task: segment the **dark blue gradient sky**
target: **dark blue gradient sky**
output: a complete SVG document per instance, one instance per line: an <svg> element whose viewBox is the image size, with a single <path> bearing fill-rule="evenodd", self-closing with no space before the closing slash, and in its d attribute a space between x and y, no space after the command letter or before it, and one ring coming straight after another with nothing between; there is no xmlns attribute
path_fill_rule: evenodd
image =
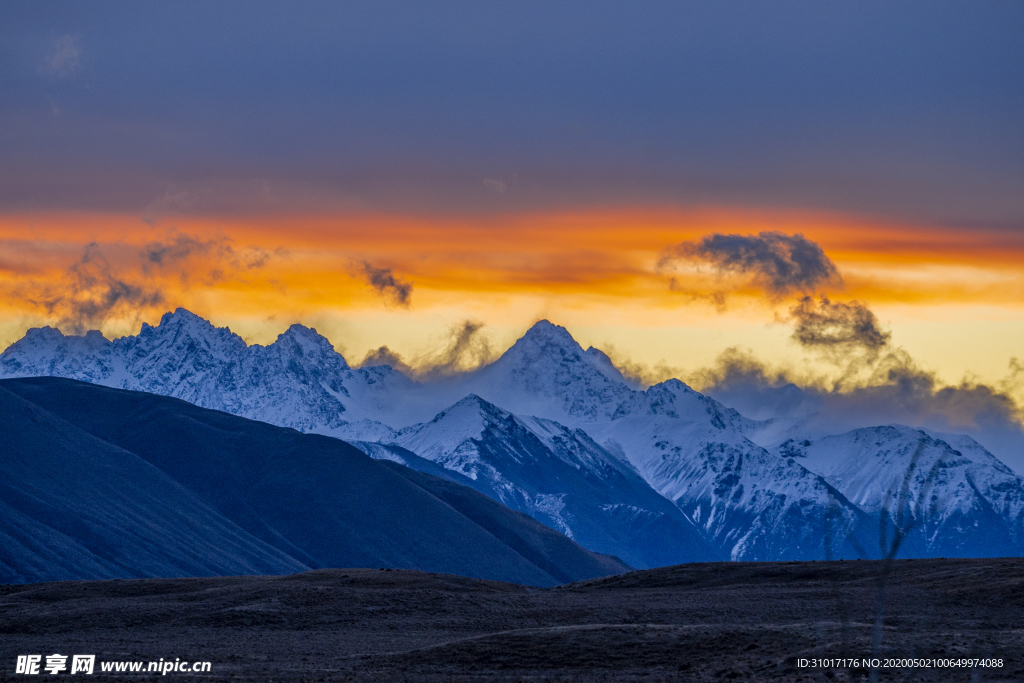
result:
<svg viewBox="0 0 1024 683"><path fill-rule="evenodd" d="M163 201L163 210L211 213L365 210L435 214L627 205L712 205L830 210L943 224L1024 229L1024 4L1017 2L591 2L258 2L3 2L0 11L0 211L86 210L142 213Z"/></svg>

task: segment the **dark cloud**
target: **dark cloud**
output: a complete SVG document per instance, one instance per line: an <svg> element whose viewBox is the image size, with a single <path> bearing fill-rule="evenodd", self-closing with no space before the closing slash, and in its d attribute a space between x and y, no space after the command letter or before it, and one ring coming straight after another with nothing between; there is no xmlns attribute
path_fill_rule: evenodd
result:
<svg viewBox="0 0 1024 683"><path fill-rule="evenodd" d="M121 244L90 243L84 247L82 255L56 281L37 277L20 277L8 291L11 296L33 304L65 332L77 334L102 327L105 322L113 319L137 321L145 314L168 303L169 295L165 286L169 278L180 280L180 289L188 289L194 279L210 285L229 280L247 282L252 272L261 268L272 258L286 256L280 250L270 253L257 247L236 248L226 236L207 240L195 236L172 231L163 238L146 244L141 250Z"/></svg>
<svg viewBox="0 0 1024 683"><path fill-rule="evenodd" d="M366 261L359 261L353 264L353 272L362 278L381 294L389 298L399 305L409 307L413 287L412 283L395 277L391 268L378 268Z"/></svg>
<svg viewBox="0 0 1024 683"><path fill-rule="evenodd" d="M145 276L153 275L158 271L163 273L176 272L184 284L199 274L208 285L242 277L244 273L261 269L274 257L283 257L287 254L281 248L271 253L259 247L236 248L229 237L221 236L207 240L191 235L173 232L160 241L153 241L145 245L140 254L142 271ZM210 261L207 268L197 263L197 259L205 259Z"/></svg>
<svg viewBox="0 0 1024 683"><path fill-rule="evenodd" d="M478 368L494 360L495 354L487 338L482 334L483 322L466 320L449 330L444 348L439 352L426 356L417 363L417 371L420 376L427 378L439 378L452 376Z"/></svg>
<svg viewBox="0 0 1024 683"><path fill-rule="evenodd" d="M385 345L371 351L358 363L358 367L367 367L387 365L399 371L408 376L412 377L417 374L416 369L409 365L395 352Z"/></svg>
<svg viewBox="0 0 1024 683"><path fill-rule="evenodd" d="M790 314L795 325L792 338L806 348L822 351L833 359L858 354L873 360L890 342L891 334L881 329L875 314L859 301L835 302L823 295L817 300L811 297L803 297L797 305L790 309Z"/></svg>
<svg viewBox="0 0 1024 683"><path fill-rule="evenodd" d="M194 236L183 234L176 234L166 241L154 241L147 244L141 252L144 267L154 266L160 268L178 263L199 255L205 256L213 252L220 254L230 249L226 239L214 240L202 240Z"/></svg>
<svg viewBox="0 0 1024 683"><path fill-rule="evenodd" d="M838 284L841 280L835 266L819 245L800 234L789 235L779 232L762 232L756 235L716 234L706 236L698 242L687 242L665 249L659 262L659 268L664 269L679 261L684 261L707 265L719 276L737 275L748 277L756 284L775 296L817 291L825 285Z"/></svg>
<svg viewBox="0 0 1024 683"><path fill-rule="evenodd" d="M720 390L748 386L778 387L791 381L787 372L782 369L774 369L758 359L750 352L739 347L729 347L722 352L711 366L702 368L690 374L687 378L688 383L701 388Z"/></svg>
<svg viewBox="0 0 1024 683"><path fill-rule="evenodd" d="M48 316L58 319L58 326L66 332L81 334L90 329L98 329L105 320L114 317L124 317L135 320L141 312L164 303L165 299L162 290L144 283L133 282L114 272L108 260L97 243L91 243L85 247L82 257L68 269L62 281L56 285L22 285L18 291L21 296L43 309Z"/></svg>

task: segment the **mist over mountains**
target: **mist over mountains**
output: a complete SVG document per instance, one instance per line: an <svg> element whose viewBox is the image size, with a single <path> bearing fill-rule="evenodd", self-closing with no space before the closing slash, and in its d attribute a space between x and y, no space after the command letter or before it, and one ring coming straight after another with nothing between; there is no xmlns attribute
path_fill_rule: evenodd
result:
<svg viewBox="0 0 1024 683"><path fill-rule="evenodd" d="M541 320L494 362L468 373L426 381L414 379L385 364L352 368L317 331L295 324L268 346L246 345L241 338L180 308L134 336L108 341L97 332L69 337L52 328L33 329L0 355L0 377L63 377L115 388L174 397L198 406L305 432L343 439L379 461L390 461L474 490L532 518L592 551L613 555L638 568L712 559L773 560L879 557L879 528L902 521L909 532L899 556L1000 556L1024 554L1024 479L971 438L896 425L872 424L833 434L810 428L808 420L753 419L675 379L637 390L598 349L582 349L565 329Z"/></svg>

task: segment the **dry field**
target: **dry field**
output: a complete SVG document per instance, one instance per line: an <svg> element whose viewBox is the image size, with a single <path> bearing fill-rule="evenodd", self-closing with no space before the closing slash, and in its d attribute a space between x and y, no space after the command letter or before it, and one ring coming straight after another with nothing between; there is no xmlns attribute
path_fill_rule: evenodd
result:
<svg viewBox="0 0 1024 683"><path fill-rule="evenodd" d="M871 672L863 667L800 668L799 659L871 657L874 637L879 658L1002 658L1002 668L953 668L881 669L882 681L1024 681L1024 559L900 560L890 567L881 621L877 621L880 583L887 573L882 562L709 563L676 566L545 589L401 570L337 569L287 576L80 582L0 586L0 662L7 680L62 680L65 675L15 676L17 654L95 654L98 661L210 660L210 674L177 673L104 675L98 670L85 680L261 681L827 681L868 680Z"/></svg>

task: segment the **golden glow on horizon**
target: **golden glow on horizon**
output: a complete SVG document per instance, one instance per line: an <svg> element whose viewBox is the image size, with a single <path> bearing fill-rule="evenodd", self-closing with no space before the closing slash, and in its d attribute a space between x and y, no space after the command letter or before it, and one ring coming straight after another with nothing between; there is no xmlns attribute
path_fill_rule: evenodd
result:
<svg viewBox="0 0 1024 683"><path fill-rule="evenodd" d="M133 215L0 215L0 285L6 295L0 312L0 346L15 341L28 326L58 322L71 267L82 258L86 243L96 242L108 276L160 293L159 301L105 320L107 336L135 332L143 320L155 323L161 312L181 305L264 344L293 322L318 323L356 361L370 348L384 344L412 356L443 336L445 327L465 318L479 319L493 328L495 348L506 346L532 322L542 316L581 332L588 343L611 344L627 359L651 365L694 368L730 345L743 345L790 361L795 351L785 346L789 328L773 322L788 309L788 301L773 301L746 282L725 282L692 267L676 273L678 292L669 288L669 275L656 268L664 248L713 233L749 234L767 230L801 234L821 245L843 275L843 286L829 289L832 299L862 299L893 329L897 344L902 332L950 381L968 371L990 376L1024 351L1024 238L1008 232L946 229L819 214L708 209L692 210L621 209L522 215L439 218L379 215L211 217L176 216L151 226ZM362 260L413 284L410 307L376 291L354 271ZM152 243L169 244L186 235L207 246L157 265L140 260L140 252ZM949 334L950 343L941 342L942 331L982 319L1000 336L965 350L963 334ZM707 296L722 288L730 293L724 313ZM688 329L703 336L673 345ZM921 333L920 317L929 318L928 333Z"/></svg>

